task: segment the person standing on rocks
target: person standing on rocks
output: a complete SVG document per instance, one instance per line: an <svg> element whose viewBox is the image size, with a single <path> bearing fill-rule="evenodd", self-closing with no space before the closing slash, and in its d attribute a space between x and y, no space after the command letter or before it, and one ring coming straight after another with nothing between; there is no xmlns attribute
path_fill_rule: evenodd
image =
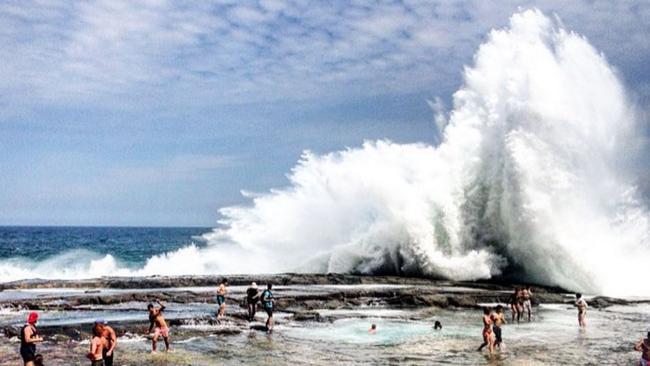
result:
<svg viewBox="0 0 650 366"><path fill-rule="evenodd" d="M647 333L647 338L643 339L643 338L637 342L636 342L634 346L634 350L642 352L642 356L639 362L639 366L650 366L650 332Z"/></svg>
<svg viewBox="0 0 650 366"><path fill-rule="evenodd" d="M515 320L519 321L520 317L518 302L518 298L519 290L518 288L515 288L513 293L510 298L509 303L512 315L512 322L514 323Z"/></svg>
<svg viewBox="0 0 650 366"><path fill-rule="evenodd" d="M36 324L38 320L38 313L32 311L28 316L27 323L22 328L20 332L20 342L21 340L20 353L25 366L35 366L36 350L36 343L42 342L43 338L38 335L38 331L36 327Z"/></svg>
<svg viewBox="0 0 650 366"><path fill-rule="evenodd" d="M228 280L224 278L221 282L217 290L217 294L216 298L219 309L217 315L217 322L220 323L225 313L226 309L226 301L225 297L227 290Z"/></svg>
<svg viewBox="0 0 650 366"><path fill-rule="evenodd" d="M103 358L105 366L113 366L114 352L117 343L117 339L116 334L113 328L107 325L106 321L102 319L98 319L95 321L95 325L100 327L101 332L101 336L106 339L107 343L107 347L103 351Z"/></svg>
<svg viewBox="0 0 650 366"><path fill-rule="evenodd" d="M249 321L253 321L255 316L256 311L257 303L259 299L259 294L257 286L255 282L252 282L250 287L247 290L247 299L248 315Z"/></svg>
<svg viewBox="0 0 650 366"><path fill-rule="evenodd" d="M268 284L267 289L263 291L261 297L261 301L262 305L268 316L267 323L266 321L267 333L271 333L273 329L273 315L275 299L274 299L272 291L272 284Z"/></svg>
<svg viewBox="0 0 650 366"><path fill-rule="evenodd" d="M490 307L485 307L483 310L483 315L482 319L484 327L482 332L483 342L479 347L477 351L481 351L486 346L488 346L489 353L493 353L494 343L493 331L492 327L493 323L491 315Z"/></svg>
<svg viewBox="0 0 650 366"><path fill-rule="evenodd" d="M531 287L530 286L526 286L526 287L522 289L523 306L522 310L526 312L529 323L531 321L532 309L532 305L531 301L532 295Z"/></svg>
<svg viewBox="0 0 650 366"><path fill-rule="evenodd" d="M576 300L575 305L578 309L578 316L579 326L581 327L585 327L586 325L586 311L588 307L588 306L587 302L583 298L581 293L576 293Z"/></svg>
<svg viewBox="0 0 650 366"><path fill-rule="evenodd" d="M157 301L159 306L157 309L153 304L149 304L148 307L150 325L148 333L151 333L155 325L155 330L152 339L152 353L155 353L157 350L157 343L158 339L162 336L165 343L167 353L170 349L169 342L169 329L162 313L166 307L159 301Z"/></svg>
<svg viewBox="0 0 650 366"><path fill-rule="evenodd" d="M93 334L90 344L90 352L86 355L91 361L91 366L104 366L105 364L103 358L104 351L108 348L108 342L102 335L102 325L95 323L92 330Z"/></svg>

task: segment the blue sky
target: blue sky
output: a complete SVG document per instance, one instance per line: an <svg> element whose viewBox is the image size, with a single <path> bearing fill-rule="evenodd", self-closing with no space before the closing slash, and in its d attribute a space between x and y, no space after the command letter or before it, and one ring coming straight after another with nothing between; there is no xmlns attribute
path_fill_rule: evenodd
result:
<svg viewBox="0 0 650 366"><path fill-rule="evenodd" d="M435 143L437 135L429 102L438 96L448 106L452 92L461 84L463 66L472 62L473 53L491 28L503 27L518 8L535 6L548 14L556 13L566 27L585 36L615 66L634 100L644 109L650 99L650 41L650 3L630 1L498 1L354 1L308 2L276 0L244 1L21 1L0 2L0 224L83 225L214 225L219 207L246 202L239 191L264 191L287 184L285 176L305 149L326 152L360 145L366 139Z"/></svg>

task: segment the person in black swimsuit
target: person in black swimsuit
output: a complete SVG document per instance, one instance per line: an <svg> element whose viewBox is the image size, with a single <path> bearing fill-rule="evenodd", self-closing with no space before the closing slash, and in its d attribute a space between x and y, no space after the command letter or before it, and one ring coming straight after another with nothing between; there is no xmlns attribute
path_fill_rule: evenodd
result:
<svg viewBox="0 0 650 366"><path fill-rule="evenodd" d="M28 317L27 324L25 324L21 330L20 335L21 346L20 347L20 353L24 363L24 366L35 366L36 354L36 344L44 340L38 335L38 331L36 325L38 318L38 314L35 312L31 312Z"/></svg>
<svg viewBox="0 0 650 366"><path fill-rule="evenodd" d="M252 282L250 287L247 290L247 299L248 315L249 321L253 321L255 316L256 311L257 303L259 299L259 294L257 286L255 282Z"/></svg>

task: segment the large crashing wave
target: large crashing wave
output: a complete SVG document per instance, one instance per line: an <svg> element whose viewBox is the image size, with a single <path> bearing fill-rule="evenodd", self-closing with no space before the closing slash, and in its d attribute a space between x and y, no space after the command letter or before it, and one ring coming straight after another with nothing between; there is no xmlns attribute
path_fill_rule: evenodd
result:
<svg viewBox="0 0 650 366"><path fill-rule="evenodd" d="M507 29L492 31L475 56L475 65L465 70L464 86L454 94L454 108L449 114L441 143L437 147L418 144L395 144L387 141L367 142L362 147L320 156L306 152L290 175L289 187L250 197L253 205L224 208L219 228L206 235L207 248L188 247L150 259L141 270L121 269L110 256L101 259L103 266L87 264L73 276L275 272L290 271L420 275L458 280L486 279L501 276L592 292L611 294L650 294L650 283L643 281L639 271L650 262L648 213L634 185L635 176L629 164L630 154L637 150L635 117L615 72L587 40L563 29L535 9L514 14ZM27 270L15 261L0 264L1 276L18 273L28 277L72 277L70 273Z"/></svg>

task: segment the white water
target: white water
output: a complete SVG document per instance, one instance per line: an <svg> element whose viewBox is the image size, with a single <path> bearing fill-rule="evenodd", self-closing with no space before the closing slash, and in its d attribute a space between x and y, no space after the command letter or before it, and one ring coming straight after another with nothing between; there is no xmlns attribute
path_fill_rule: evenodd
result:
<svg viewBox="0 0 650 366"><path fill-rule="evenodd" d="M287 271L416 274L460 280L487 279L499 274L516 275L525 280L591 292L618 295L650 295L650 283L641 279L641 269L650 262L648 213L634 185L635 174L629 167L632 153L638 150L635 116L616 73L586 39L566 31L538 11L530 10L513 15L506 29L492 31L475 56L474 65L465 70L464 86L454 94L454 106L447 119L442 140L438 146L395 144L387 141L367 142L361 147L319 156L306 152L290 175L290 186L252 197L252 205L224 208L219 228L207 235L208 248L189 246L172 253L151 258L141 270L122 269L110 255L98 260L102 264L86 261L68 270L56 265L57 257L28 271L20 262L0 261L0 274L3 279L46 277L71 278L122 275L281 272Z"/></svg>

